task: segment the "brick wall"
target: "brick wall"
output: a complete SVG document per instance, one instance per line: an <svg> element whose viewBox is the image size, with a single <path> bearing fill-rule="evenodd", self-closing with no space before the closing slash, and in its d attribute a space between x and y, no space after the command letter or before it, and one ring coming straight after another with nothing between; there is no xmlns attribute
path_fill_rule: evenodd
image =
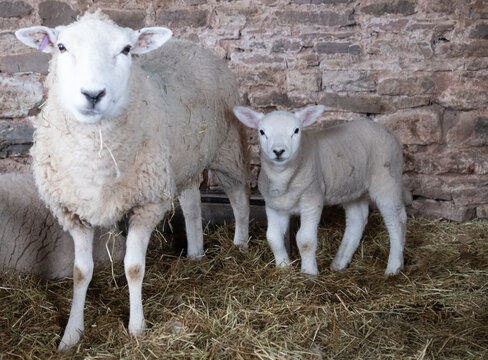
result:
<svg viewBox="0 0 488 360"><path fill-rule="evenodd" d="M188 38L214 50L217 55L226 59L240 81L243 101L257 110L288 109L314 103L324 104L327 110L318 127L333 122L364 118L382 122L394 130L403 142L406 162L404 180L413 192L415 201L409 210L411 214L465 220L475 217L488 219L488 0L255 0L189 0L145 1L141 0L61 1L0 1L0 172L29 170L28 150L32 140L31 117L36 115L45 95L41 85L47 69L48 56L25 47L14 38L13 29L38 24L53 26L68 23L90 7L100 7L121 25L133 27L163 25L172 29L177 37ZM259 167L256 140L250 131L253 173L257 174Z"/></svg>

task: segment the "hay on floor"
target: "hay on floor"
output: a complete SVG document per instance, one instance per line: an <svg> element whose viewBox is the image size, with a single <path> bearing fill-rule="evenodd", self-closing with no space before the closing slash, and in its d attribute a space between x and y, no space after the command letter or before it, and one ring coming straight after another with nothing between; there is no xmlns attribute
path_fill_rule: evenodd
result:
<svg viewBox="0 0 488 360"><path fill-rule="evenodd" d="M462 224L409 218L404 273L391 279L383 277L389 249L387 232L378 213L371 215L363 240L349 268L343 272L333 273L328 268L341 240L344 227L343 214L334 214L320 227L318 261L320 275L314 279L299 274L299 256L295 248L292 255L298 261L289 269L276 269L265 239L265 228L253 227L249 253L241 253L232 246L232 225L205 231L206 257L198 263L179 256L181 252L180 242L167 234L153 236L148 253L143 291L144 310L149 329L142 338L131 338L126 331L129 311L127 286L122 266L96 273L89 288L85 310L85 331L78 346L61 355L55 353L68 317L71 300L72 280L48 281L25 275L1 274L0 285L0 358L44 359L52 357L61 358L118 359L123 358L152 359L173 358L272 359L488 359L488 222L475 221Z"/></svg>

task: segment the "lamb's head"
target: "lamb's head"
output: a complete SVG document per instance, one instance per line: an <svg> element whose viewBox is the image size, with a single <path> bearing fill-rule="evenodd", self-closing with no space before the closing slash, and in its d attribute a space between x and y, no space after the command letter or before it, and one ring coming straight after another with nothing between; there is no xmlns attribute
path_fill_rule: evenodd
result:
<svg viewBox="0 0 488 360"><path fill-rule="evenodd" d="M77 21L69 25L52 28L38 26L16 30L15 34L20 41L29 46L53 55L53 63L50 70L55 72L53 87L55 95L66 113L78 121L85 123L95 123L104 118L109 118L120 113L126 105L128 96L128 84L130 76L131 54L140 54L148 52L161 46L171 37L172 33L169 29L161 27L153 27L136 30L119 27L106 16L98 11L94 13L87 13Z"/></svg>
<svg viewBox="0 0 488 360"><path fill-rule="evenodd" d="M302 128L313 124L326 108L322 105L308 107L294 112L275 111L265 115L245 107L236 107L233 109L234 113L239 120L248 127L257 129L261 148L262 154L273 163L277 165L283 165L295 158L299 148L301 136Z"/></svg>

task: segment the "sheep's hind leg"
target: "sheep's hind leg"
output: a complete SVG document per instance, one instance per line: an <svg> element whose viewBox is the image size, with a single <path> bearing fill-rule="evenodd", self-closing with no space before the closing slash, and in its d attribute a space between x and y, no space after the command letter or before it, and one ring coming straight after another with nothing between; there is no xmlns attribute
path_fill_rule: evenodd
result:
<svg viewBox="0 0 488 360"><path fill-rule="evenodd" d="M270 208L266 206L266 211L268 223L267 232L266 234L268 243L270 246L275 258L276 266L279 267L284 267L290 265L290 260L284 244L284 236L288 228L289 221L290 215L285 212L281 212Z"/></svg>
<svg viewBox="0 0 488 360"><path fill-rule="evenodd" d="M223 172L214 169L215 174L222 186L230 201L235 220L234 244L244 250L247 250L248 246L249 228L249 194L247 186L245 182L245 178L238 179Z"/></svg>
<svg viewBox="0 0 488 360"><path fill-rule="evenodd" d="M235 219L235 225L234 244L243 250L247 250L249 237L249 190L247 182L249 177L248 172L244 142L242 140L244 135L240 132L238 127L231 126L226 140L219 149L209 169L213 171L221 184L230 201Z"/></svg>
<svg viewBox="0 0 488 360"><path fill-rule="evenodd" d="M346 224L344 235L337 253L330 267L334 271L342 270L351 262L352 257L358 246L368 219L369 207L367 198L362 198L360 199L343 205L345 210Z"/></svg>
<svg viewBox="0 0 488 360"><path fill-rule="evenodd" d="M58 351L62 351L76 344L79 340L84 329L84 307L87 289L92 277L93 271L93 257L92 252L94 232L93 228L78 225L69 230L74 242L74 249L75 257L73 271L73 298L68 322L62 339L58 347Z"/></svg>
<svg viewBox="0 0 488 360"><path fill-rule="evenodd" d="M203 241L202 216L201 213L201 198L199 189L196 183L189 188L184 190L179 197L179 201L184 215L187 239L187 255L189 258L199 260L204 256Z"/></svg>
<svg viewBox="0 0 488 360"><path fill-rule="evenodd" d="M162 204L149 204L134 209L130 222L126 245L126 254L124 260L125 273L128 282L129 290L130 304L129 333L135 336L140 336L146 327L143 313L142 302L142 283L145 271L145 259L147 248L153 229L162 218L165 212L170 209L170 204L160 205Z"/></svg>
<svg viewBox="0 0 488 360"><path fill-rule="evenodd" d="M390 242L390 250L387 267L385 273L386 276L398 274L403 268L404 263L403 252L405 243L406 227L406 216L405 207L402 198L401 191L400 189L399 194L396 198L380 199L376 199L376 203L382 215L389 234Z"/></svg>

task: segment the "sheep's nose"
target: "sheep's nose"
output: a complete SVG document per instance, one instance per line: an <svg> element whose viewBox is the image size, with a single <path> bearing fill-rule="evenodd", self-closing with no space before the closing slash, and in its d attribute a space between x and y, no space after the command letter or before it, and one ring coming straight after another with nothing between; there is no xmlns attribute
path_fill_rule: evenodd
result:
<svg viewBox="0 0 488 360"><path fill-rule="evenodd" d="M100 101L105 95L106 93L105 89L103 89L101 90L90 91L86 90L81 90L81 92L86 98L89 103L91 103L92 106L95 107L96 103Z"/></svg>
<svg viewBox="0 0 488 360"><path fill-rule="evenodd" d="M274 149L273 151L275 154L278 159L285 151L284 149L283 149Z"/></svg>

